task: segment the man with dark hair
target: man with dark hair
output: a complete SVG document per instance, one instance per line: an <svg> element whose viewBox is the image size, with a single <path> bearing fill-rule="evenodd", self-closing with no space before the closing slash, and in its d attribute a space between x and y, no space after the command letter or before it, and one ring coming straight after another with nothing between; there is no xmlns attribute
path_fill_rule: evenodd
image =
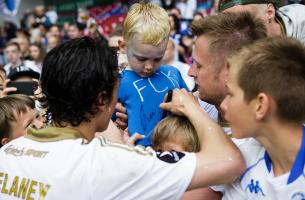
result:
<svg viewBox="0 0 305 200"><path fill-rule="evenodd" d="M41 88L45 96L47 112L51 117L50 127L40 130L30 129L25 137L20 138L2 147L0 151L0 185L2 189L0 193L0 198L5 199L15 196L37 199L147 199L179 199L184 191L213 184L229 182L235 179L244 169L244 164L240 153L229 137L225 135L220 127L211 120L200 108L195 98L184 90L174 90L172 102L160 104L162 108L179 115L185 115L193 125L198 133L202 149L197 154L171 151L167 152L156 152L149 148L133 147L109 142L102 136L95 137L95 132L101 132L107 129L117 100L117 92L119 84L116 52L109 48L106 42L101 42L85 37L68 41L51 50L45 58L41 78Z"/></svg>
<svg viewBox="0 0 305 200"><path fill-rule="evenodd" d="M300 4L296 4L288 5L278 8L279 1L277 0L220 0L219 5L219 12L243 12L247 11L251 13L258 18L262 19L267 29L268 36L271 37L283 35L295 38L302 42L304 46L305 44L305 6Z"/></svg>

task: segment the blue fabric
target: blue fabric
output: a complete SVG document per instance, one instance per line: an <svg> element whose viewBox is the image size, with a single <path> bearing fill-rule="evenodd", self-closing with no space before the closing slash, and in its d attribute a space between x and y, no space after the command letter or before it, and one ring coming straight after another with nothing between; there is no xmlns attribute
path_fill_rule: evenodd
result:
<svg viewBox="0 0 305 200"><path fill-rule="evenodd" d="M132 135L136 132L146 136L141 140L136 143L145 146L151 146L151 138L150 138L152 131L157 123L161 120L163 110L159 108L160 103L162 103L165 95L171 89L180 88L184 88L188 90L186 85L182 78L180 72L176 68L169 66L161 66L155 73L149 77L144 78L137 75L134 71L128 70L124 70L121 75L121 80L118 93L118 99L123 105L127 109L128 119L128 127L130 135Z"/></svg>
<svg viewBox="0 0 305 200"><path fill-rule="evenodd" d="M305 162L305 134L305 125L303 125L303 133L301 146L299 150L292 168L289 175L287 184L289 184L296 180L299 176L301 176L304 170ZM267 168L270 173L271 169L271 160L266 150L264 158L266 163Z"/></svg>
<svg viewBox="0 0 305 200"><path fill-rule="evenodd" d="M13 12L15 9L15 1L13 0L5 0L6 5L8 10Z"/></svg>

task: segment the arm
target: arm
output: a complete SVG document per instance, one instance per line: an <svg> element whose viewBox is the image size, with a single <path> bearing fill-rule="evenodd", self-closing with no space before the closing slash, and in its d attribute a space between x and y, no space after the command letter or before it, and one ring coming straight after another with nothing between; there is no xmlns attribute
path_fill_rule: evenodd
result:
<svg viewBox="0 0 305 200"><path fill-rule="evenodd" d="M244 161L240 152L228 136L224 133L222 128L212 120L208 116L201 108L193 95L183 90L174 90L172 102L167 103L163 103L159 106L177 115L185 115L191 122L194 126L198 134L200 142L202 147L201 151L196 154L197 160L196 168L191 182L189 186L188 190L206 186L227 183L232 181L238 177L242 173L245 168Z"/></svg>

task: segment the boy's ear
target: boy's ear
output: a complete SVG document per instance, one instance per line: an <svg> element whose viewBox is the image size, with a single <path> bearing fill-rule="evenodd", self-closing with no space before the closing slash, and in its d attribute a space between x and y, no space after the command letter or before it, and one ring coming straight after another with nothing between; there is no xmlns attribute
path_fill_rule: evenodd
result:
<svg viewBox="0 0 305 200"><path fill-rule="evenodd" d="M268 117L269 113L270 113L271 107L272 102L269 96L264 93L259 93L256 98L255 112L255 116L257 120L262 120Z"/></svg>
<svg viewBox="0 0 305 200"><path fill-rule="evenodd" d="M121 53L125 54L126 52L126 44L124 40L125 39L119 39L118 41L119 49L120 53Z"/></svg>
<svg viewBox="0 0 305 200"><path fill-rule="evenodd" d="M6 137L5 137L1 139L1 145L4 145L8 143L9 141L10 140Z"/></svg>

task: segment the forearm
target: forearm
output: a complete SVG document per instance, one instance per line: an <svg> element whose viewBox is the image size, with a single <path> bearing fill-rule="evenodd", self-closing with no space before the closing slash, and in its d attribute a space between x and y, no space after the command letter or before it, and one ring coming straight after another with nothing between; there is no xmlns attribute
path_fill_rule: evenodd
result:
<svg viewBox="0 0 305 200"><path fill-rule="evenodd" d="M188 116L189 119L193 124L198 134L201 145L201 151L197 155L197 165L194 177L191 185L189 189L194 188L217 184L221 184L233 181L235 179L243 172L245 166L243 159L239 150L225 133L221 127L209 118L207 114L202 111L198 109Z"/></svg>

